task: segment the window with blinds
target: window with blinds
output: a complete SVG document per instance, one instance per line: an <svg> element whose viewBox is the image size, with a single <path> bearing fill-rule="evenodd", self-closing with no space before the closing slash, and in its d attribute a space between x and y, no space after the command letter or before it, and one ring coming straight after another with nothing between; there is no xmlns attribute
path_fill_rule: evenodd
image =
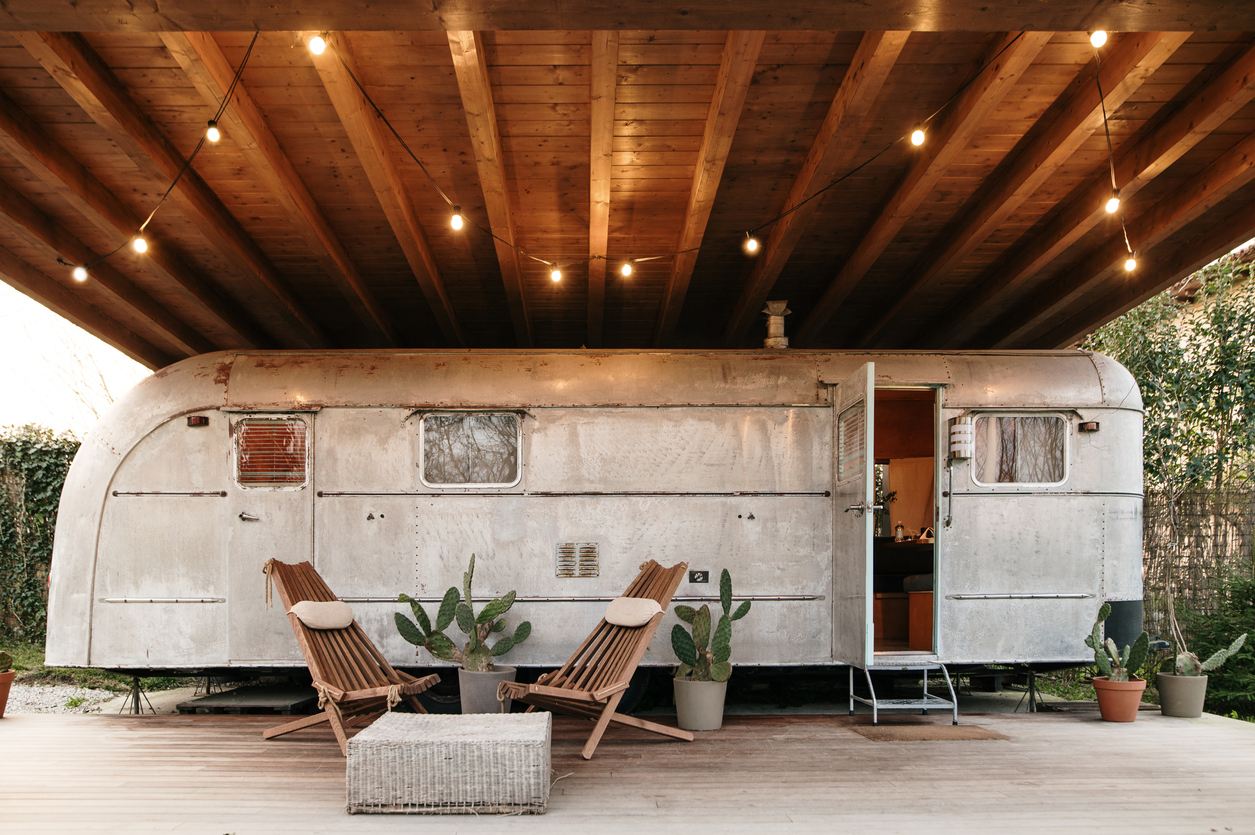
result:
<svg viewBox="0 0 1255 835"><path fill-rule="evenodd" d="M245 487L298 487L306 484L308 464L306 423L298 418L277 419L243 419L236 424L237 482Z"/></svg>

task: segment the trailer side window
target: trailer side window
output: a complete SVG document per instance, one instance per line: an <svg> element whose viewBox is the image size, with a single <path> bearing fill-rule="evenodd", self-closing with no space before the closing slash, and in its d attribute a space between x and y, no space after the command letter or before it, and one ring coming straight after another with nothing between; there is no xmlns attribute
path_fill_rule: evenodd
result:
<svg viewBox="0 0 1255 835"><path fill-rule="evenodd" d="M519 477L520 420L514 413L474 413L425 415L421 425L422 480L426 485L485 486L506 487L518 484Z"/></svg>
<svg viewBox="0 0 1255 835"><path fill-rule="evenodd" d="M308 460L307 449L307 427L305 422L298 418L278 419L242 419L236 425L237 480L240 485L251 487L298 487L304 485L307 479Z"/></svg>
<svg viewBox="0 0 1255 835"><path fill-rule="evenodd" d="M975 444L973 464L974 481L983 484L1060 484L1065 478L1066 422L1056 416L1003 416L978 416L974 426Z"/></svg>

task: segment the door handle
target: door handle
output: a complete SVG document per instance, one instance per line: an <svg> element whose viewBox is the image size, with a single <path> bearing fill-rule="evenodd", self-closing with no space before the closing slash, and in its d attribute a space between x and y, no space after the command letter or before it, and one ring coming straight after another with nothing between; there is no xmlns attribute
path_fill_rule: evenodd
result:
<svg viewBox="0 0 1255 835"><path fill-rule="evenodd" d="M239 513L238 518L243 521L260 521L260 517L258 517L243 511Z"/></svg>
<svg viewBox="0 0 1255 835"><path fill-rule="evenodd" d="M860 502L860 503L847 507L844 512L856 511L859 517L862 517L867 509L864 503ZM883 505L873 505L869 508L873 511L878 511L883 510Z"/></svg>

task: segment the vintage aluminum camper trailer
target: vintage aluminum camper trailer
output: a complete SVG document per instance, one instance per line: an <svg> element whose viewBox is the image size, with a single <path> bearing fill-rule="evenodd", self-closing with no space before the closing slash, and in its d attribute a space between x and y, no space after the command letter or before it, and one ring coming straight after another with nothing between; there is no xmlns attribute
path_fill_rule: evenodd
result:
<svg viewBox="0 0 1255 835"><path fill-rule="evenodd" d="M1086 352L969 353L442 351L224 352L181 361L143 381L94 428L72 464L61 502L52 567L47 663L126 669L276 668L303 664L283 612L266 608L262 566L269 558L313 562L394 664L425 665L392 625L398 592L434 600L458 580L471 553L478 554L477 592L518 591L515 614L534 623L533 637L509 656L523 666L559 664L646 558L690 564L676 599L712 599L725 566L754 608L737 633L735 663L746 665L1080 662L1089 656L1082 641L1102 600L1116 601L1117 618L1141 628L1141 401L1132 377L1112 359ZM666 638L653 641L646 663L674 664Z"/></svg>

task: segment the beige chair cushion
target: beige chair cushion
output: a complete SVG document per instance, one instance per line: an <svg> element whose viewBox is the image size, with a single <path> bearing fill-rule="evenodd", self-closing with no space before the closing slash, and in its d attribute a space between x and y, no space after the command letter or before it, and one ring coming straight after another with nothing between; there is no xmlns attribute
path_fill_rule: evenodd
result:
<svg viewBox="0 0 1255 835"><path fill-rule="evenodd" d="M656 600L645 598L619 597L609 603L604 620L614 625L629 627L639 627L648 623L653 616L661 612L662 608Z"/></svg>
<svg viewBox="0 0 1255 835"><path fill-rule="evenodd" d="M339 601L318 602L314 601L300 601L292 606L290 613L295 615L304 625L312 629L326 630L347 628L353 621L353 614L350 606L346 603Z"/></svg>

